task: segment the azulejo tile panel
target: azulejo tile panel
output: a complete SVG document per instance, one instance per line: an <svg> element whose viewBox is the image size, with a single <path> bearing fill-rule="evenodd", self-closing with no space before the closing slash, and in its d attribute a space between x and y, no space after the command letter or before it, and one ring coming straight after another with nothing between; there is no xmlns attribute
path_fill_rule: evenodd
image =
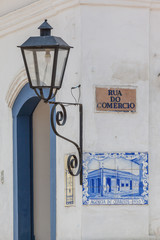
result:
<svg viewBox="0 0 160 240"><path fill-rule="evenodd" d="M149 187L148 178L148 152L135 152L129 153L125 152L113 153L95 153L87 152L83 154L83 196L82 200L84 205L135 205L141 205L148 204L148 185Z"/></svg>

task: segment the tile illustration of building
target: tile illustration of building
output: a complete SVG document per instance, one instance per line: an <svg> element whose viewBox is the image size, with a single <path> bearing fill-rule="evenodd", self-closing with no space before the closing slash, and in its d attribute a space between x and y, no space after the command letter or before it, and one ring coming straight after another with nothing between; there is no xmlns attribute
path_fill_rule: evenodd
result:
<svg viewBox="0 0 160 240"><path fill-rule="evenodd" d="M101 168L88 173L88 184L89 192L90 196L110 197L118 194L118 195L123 196L137 194L140 192L141 188L139 180L139 176L137 176L133 174L128 172L112 170L104 168Z"/></svg>

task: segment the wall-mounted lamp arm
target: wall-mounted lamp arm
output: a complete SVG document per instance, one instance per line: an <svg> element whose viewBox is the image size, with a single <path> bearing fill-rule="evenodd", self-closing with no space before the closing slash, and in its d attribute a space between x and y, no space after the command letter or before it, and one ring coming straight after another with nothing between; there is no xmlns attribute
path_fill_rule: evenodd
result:
<svg viewBox="0 0 160 240"><path fill-rule="evenodd" d="M73 154L68 156L67 165L69 173L73 176L78 176L80 173L80 183L82 186L82 156L83 148L82 150L83 144L83 135L82 137L83 129L83 108L82 104L77 103L73 103L55 102L48 102L53 105L51 112L51 125L53 130L56 135L67 141L71 143L77 148L79 159L77 159L76 155ZM64 126L66 122L67 118L67 113L65 105L66 106L71 106L71 105L80 107L79 108L79 145L73 141L59 134L56 129L56 123L60 126ZM56 107L59 106L61 107L61 110L56 112ZM77 168L77 171L75 172L74 173L73 169Z"/></svg>

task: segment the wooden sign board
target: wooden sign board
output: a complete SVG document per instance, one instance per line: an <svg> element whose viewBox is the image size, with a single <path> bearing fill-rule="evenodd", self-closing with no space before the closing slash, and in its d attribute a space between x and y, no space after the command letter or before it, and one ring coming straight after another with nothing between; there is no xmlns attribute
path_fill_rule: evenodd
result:
<svg viewBox="0 0 160 240"><path fill-rule="evenodd" d="M96 111L99 112L113 111L118 112L136 112L136 89L126 88L108 88L96 87Z"/></svg>

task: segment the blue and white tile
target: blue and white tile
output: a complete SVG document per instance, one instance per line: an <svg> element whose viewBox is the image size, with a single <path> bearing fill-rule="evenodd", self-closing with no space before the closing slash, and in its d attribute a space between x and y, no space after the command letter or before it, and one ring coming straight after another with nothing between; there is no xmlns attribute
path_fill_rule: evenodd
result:
<svg viewBox="0 0 160 240"><path fill-rule="evenodd" d="M148 204L148 153L139 153L84 153L83 168L83 205L94 204L94 205L107 204L111 205L118 204Z"/></svg>

